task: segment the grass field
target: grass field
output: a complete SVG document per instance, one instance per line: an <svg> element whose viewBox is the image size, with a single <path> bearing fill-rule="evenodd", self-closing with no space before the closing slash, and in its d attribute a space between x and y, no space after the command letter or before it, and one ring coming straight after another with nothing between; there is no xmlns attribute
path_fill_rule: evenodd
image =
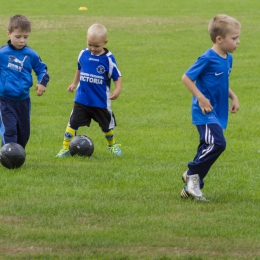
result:
<svg viewBox="0 0 260 260"><path fill-rule="evenodd" d="M0 46L7 42L6 32L9 17L20 12L32 21L32 31L28 45L36 50L48 65L51 81L45 94L38 98L33 87L31 92L32 104L31 122L32 132L26 151L27 155L26 162L20 169L10 170L0 166L0 259L61 259L126 260L145 259L149 260L260 259L259 206L260 202L259 179L259 116L260 112L259 63L260 4L254 0L177 0L87 1L49 0L41 1L10 0L0 2ZM183 185L180 177L187 167L187 163L194 157L198 143L198 135L196 129L191 123L190 109L191 97L180 80L184 72L211 44L207 31L208 21L218 13L225 13L238 19L242 24L241 43L234 55L234 65L230 80L230 86L239 98L241 107L239 113L230 115L228 128L225 132L228 148L214 165L205 181L204 194L212 203L199 203L195 201L182 201L179 196ZM109 155L103 135L94 121L90 128L80 128L79 134L86 134L94 140L95 150L91 158L55 158L62 145L63 136L73 104L73 94L65 92L73 79L80 50L86 47L85 35L88 27L95 22L104 24L108 30L108 48L115 56L123 77L123 89L120 97L111 104L118 124L115 130L116 141L122 145L123 156L119 158ZM79 6L86 6L88 11L79 11Z"/></svg>

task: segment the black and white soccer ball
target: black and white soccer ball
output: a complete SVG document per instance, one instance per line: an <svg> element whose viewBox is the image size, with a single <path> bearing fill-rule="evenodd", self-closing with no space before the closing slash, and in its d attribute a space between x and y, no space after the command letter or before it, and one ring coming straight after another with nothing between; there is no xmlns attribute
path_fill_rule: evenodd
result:
<svg viewBox="0 0 260 260"><path fill-rule="evenodd" d="M85 156L89 157L93 154L94 150L94 144L92 140L87 136L83 135L79 135L79 136L74 137L70 143L69 149L71 156L77 155L80 156Z"/></svg>
<svg viewBox="0 0 260 260"><path fill-rule="evenodd" d="M13 169L21 167L24 163L26 158L26 154L24 148L19 144L11 142L4 145L0 150L0 161L2 165L6 168L11 169Z"/></svg>

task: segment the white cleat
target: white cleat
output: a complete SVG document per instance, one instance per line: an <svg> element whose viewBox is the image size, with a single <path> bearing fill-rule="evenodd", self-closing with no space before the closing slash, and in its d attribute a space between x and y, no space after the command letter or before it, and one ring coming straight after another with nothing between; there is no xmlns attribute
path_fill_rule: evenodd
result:
<svg viewBox="0 0 260 260"><path fill-rule="evenodd" d="M200 189L200 179L198 174L193 174L195 175L187 175L186 177L187 189L188 193L194 197L203 197L203 195Z"/></svg>
<svg viewBox="0 0 260 260"><path fill-rule="evenodd" d="M182 180L185 184L186 182L187 174L188 170L184 172L182 176Z"/></svg>

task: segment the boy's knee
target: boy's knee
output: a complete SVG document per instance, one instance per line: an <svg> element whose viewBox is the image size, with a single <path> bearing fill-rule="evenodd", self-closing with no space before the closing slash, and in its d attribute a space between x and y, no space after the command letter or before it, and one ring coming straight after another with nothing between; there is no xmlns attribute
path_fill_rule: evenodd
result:
<svg viewBox="0 0 260 260"><path fill-rule="evenodd" d="M219 143L215 144L217 145L219 150L223 152L226 148L226 140L225 139L221 140Z"/></svg>
<svg viewBox="0 0 260 260"><path fill-rule="evenodd" d="M11 128L6 128L5 131L4 135L10 137L17 136L17 129L14 127L9 127Z"/></svg>

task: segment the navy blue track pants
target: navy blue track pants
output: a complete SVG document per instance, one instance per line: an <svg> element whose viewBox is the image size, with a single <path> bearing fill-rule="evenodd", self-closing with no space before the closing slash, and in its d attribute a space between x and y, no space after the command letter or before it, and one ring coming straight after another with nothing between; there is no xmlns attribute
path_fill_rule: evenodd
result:
<svg viewBox="0 0 260 260"><path fill-rule="evenodd" d="M20 101L15 101L0 97L0 132L2 140L2 146L7 143L13 142L19 144L25 148L26 145L29 139L30 133L30 113L31 105L30 98Z"/></svg>
<svg viewBox="0 0 260 260"><path fill-rule="evenodd" d="M200 137L200 143L197 150L197 153L193 161L188 163L188 175L197 174L199 175L201 182L200 186L203 188L204 184L203 180L207 174L211 167L217 159L226 148L226 141L223 132L222 128L217 124L208 124L204 125L197 125L197 129L199 133Z"/></svg>

